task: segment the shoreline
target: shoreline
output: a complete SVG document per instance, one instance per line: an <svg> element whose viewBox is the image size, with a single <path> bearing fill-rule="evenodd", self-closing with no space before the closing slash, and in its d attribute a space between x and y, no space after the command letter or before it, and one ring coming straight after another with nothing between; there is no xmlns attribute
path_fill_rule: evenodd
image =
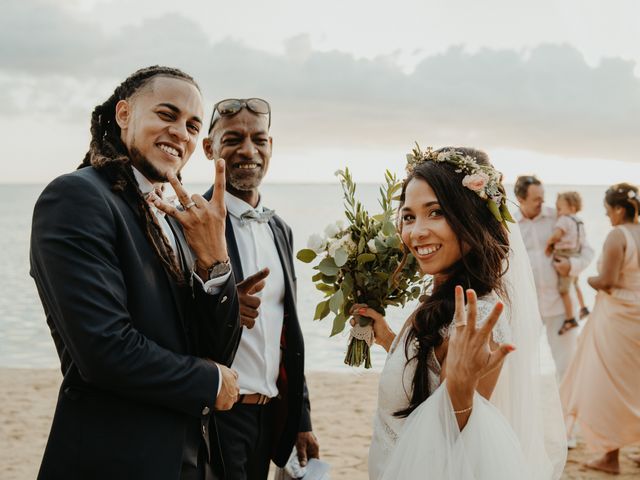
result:
<svg viewBox="0 0 640 480"><path fill-rule="evenodd" d="M378 372L356 370L352 372L311 371L307 373L307 380L310 391L314 432L319 439L321 458L331 464L331 480L368 480L367 469L367 456L371 435L372 419L376 406ZM0 449L0 477L6 480L21 480L36 477L41 458L47 438L62 376L57 368L36 369L0 367L0 431L4 448ZM608 474L590 471L580 465L591 457L584 444L579 442L578 448L569 451L569 456L562 480L603 479L612 477ZM625 457L628 453L640 454L640 445L621 449L621 474L616 477L624 480L640 477L640 468ZM358 393L345 396L346 391Z"/></svg>

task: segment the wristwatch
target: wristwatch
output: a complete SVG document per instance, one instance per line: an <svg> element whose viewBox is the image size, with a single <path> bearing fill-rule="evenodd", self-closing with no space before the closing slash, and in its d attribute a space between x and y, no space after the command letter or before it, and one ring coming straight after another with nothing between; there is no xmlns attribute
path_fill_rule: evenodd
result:
<svg viewBox="0 0 640 480"><path fill-rule="evenodd" d="M230 259L228 258L224 261L214 262L210 267L206 268L207 274L207 280L211 280L222 276L230 272L231 268Z"/></svg>

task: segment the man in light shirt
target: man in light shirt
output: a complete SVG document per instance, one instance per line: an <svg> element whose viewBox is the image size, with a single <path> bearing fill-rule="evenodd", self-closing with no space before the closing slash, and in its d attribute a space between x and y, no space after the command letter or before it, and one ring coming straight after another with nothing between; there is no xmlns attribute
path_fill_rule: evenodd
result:
<svg viewBox="0 0 640 480"><path fill-rule="evenodd" d="M548 341L556 367L557 379L561 379L575 351L578 334L578 329L572 329L561 335L557 334L565 321L565 314L562 299L558 291L558 274L577 276L589 265L594 255L593 249L585 242L578 257L569 258L555 258L544 255L548 239L552 235L557 218L556 210L544 205L544 191L541 181L534 176L519 176L513 189L521 208L513 215L519 224L523 239L530 259L537 291L540 312L546 331Z"/></svg>
<svg viewBox="0 0 640 480"><path fill-rule="evenodd" d="M224 99L214 106L207 137L202 143L208 159L224 158L226 162L226 193L227 221L226 236L230 259L237 280L243 329L238 351L232 366L239 374L240 400L230 411L216 414L224 463L228 476L235 480L267 478L271 458L280 468L286 464L295 445L301 465L305 465L308 457L317 458L319 454L318 442L311 430L310 407L304 376L304 344L296 309L296 281L293 259L293 239L291 229L281 218L265 207L259 188L268 168L272 151L272 139L269 135L271 116L270 106L264 99ZM204 197L211 197L211 189ZM255 285L257 279L264 280Z"/></svg>

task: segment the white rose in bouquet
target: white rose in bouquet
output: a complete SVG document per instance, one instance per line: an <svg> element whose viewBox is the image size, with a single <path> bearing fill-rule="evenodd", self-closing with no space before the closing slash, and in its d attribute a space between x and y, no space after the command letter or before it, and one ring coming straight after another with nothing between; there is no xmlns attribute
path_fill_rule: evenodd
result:
<svg viewBox="0 0 640 480"><path fill-rule="evenodd" d="M326 247L326 239L318 234L314 234L309 237L307 244L307 247L311 250L318 254L322 252Z"/></svg>

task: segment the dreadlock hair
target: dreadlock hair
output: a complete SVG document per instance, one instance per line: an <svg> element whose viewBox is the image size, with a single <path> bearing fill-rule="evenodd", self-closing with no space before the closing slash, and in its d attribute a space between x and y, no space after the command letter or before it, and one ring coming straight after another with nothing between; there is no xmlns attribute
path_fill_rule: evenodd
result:
<svg viewBox="0 0 640 480"><path fill-rule="evenodd" d="M458 285L475 290L479 298L495 290L503 299L507 298L502 278L508 267L509 240L507 230L495 217L487 207L487 203L474 192L462 185L463 173L458 173L455 166L444 162L425 161L415 167L404 182L400 199L400 208L404 205L407 186L412 181L424 181L434 190L445 219L457 238L462 257L445 271L434 285L432 294L422 301L413 314L404 348L407 360L405 367L411 362L416 362L409 407L394 413L397 417L406 417L430 396L428 377L428 360L433 349L441 345L454 316L455 306L454 288ZM487 153L471 148L455 147L455 150L471 157L480 165L490 165ZM411 358L410 347L413 343L418 345L417 353ZM437 151L450 151L453 147L445 147ZM504 188L500 184L501 193L505 195Z"/></svg>
<svg viewBox="0 0 640 480"><path fill-rule="evenodd" d="M115 119L116 106L119 101L131 98L156 77L167 77L179 79L189 82L199 90L198 85L192 77L178 69L160 66L150 66L136 71L121 83L107 100L94 108L91 118L91 138L89 150L78 168L93 167L106 177L110 182L112 191L127 193L136 199L140 225L146 237L166 271L181 285L186 281L176 257L155 216L139 188L132 169L130 154L121 139L121 130Z"/></svg>

